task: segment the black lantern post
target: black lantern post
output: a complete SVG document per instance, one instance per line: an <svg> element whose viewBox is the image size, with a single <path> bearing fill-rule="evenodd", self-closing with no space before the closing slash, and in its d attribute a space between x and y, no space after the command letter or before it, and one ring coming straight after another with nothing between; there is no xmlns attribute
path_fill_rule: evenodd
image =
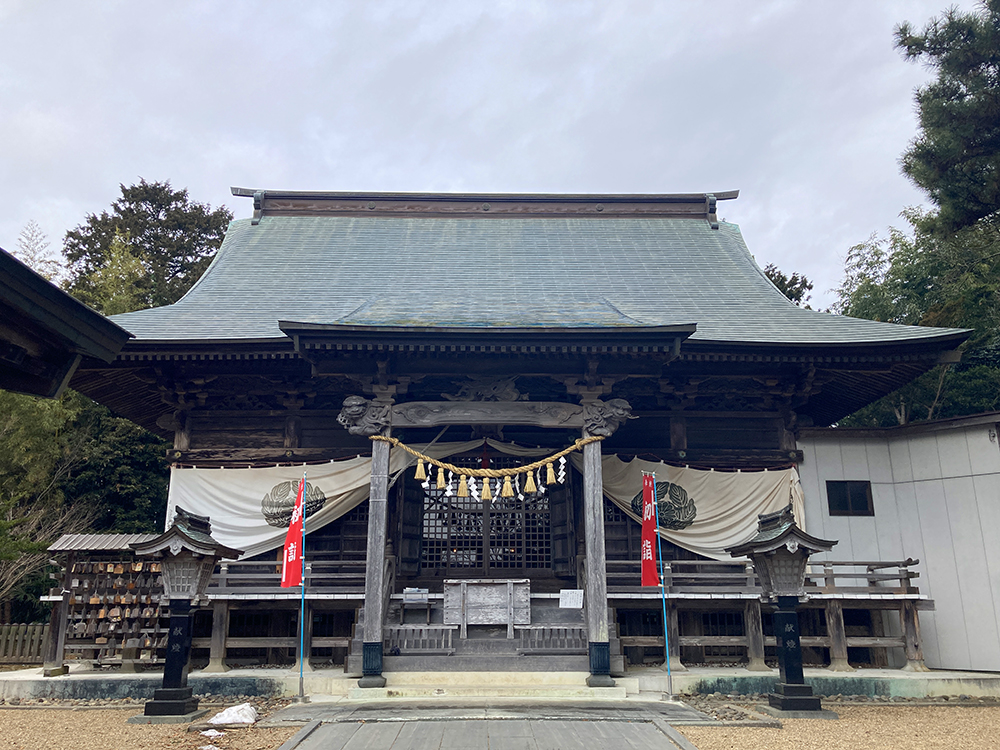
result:
<svg viewBox="0 0 1000 750"><path fill-rule="evenodd" d="M212 537L209 517L196 515L177 506L172 524L162 535L150 541L130 545L137 555L160 557L165 598L169 601L170 615L167 649L162 687L154 692L154 699L146 702L143 719L149 721L149 717L159 717L161 721L182 721L192 719L204 712L198 712L198 699L194 698L192 688L187 685L188 666L191 644L191 608L204 597L217 560L224 558L234 559L242 555L242 551L223 546Z"/></svg>
<svg viewBox="0 0 1000 750"><path fill-rule="evenodd" d="M806 565L810 554L829 551L838 542L819 539L806 533L795 524L790 504L778 512L760 515L757 535L745 543L726 550L734 557L750 556L763 591L762 600L774 602L776 607L773 617L774 632L776 640L780 679L775 692L769 695L769 706L780 711L822 711L820 699L813 695L812 687L804 683L797 605L806 598L805 583Z"/></svg>

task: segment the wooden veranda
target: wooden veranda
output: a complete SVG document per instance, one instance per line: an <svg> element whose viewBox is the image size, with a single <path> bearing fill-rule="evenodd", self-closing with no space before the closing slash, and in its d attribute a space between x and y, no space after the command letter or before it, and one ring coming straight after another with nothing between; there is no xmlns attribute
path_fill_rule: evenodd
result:
<svg viewBox="0 0 1000 750"><path fill-rule="evenodd" d="M917 559L898 561L826 561L810 564L807 579L808 600L803 605L803 646L833 670L849 669L849 661L923 669L918 611L933 609L933 603L915 586ZM162 587L156 569L143 568L128 550L76 550L64 560L62 597L55 588L47 598L63 607L62 649L66 657L131 668L163 663L169 605L162 601ZM760 602L761 590L751 566L741 561L676 560L663 565L672 667L681 670L685 662L742 664L751 669L764 669L775 640L769 629L769 606ZM219 672L231 665L259 663L291 664L298 659L297 616L300 591L280 588L280 567L273 559L220 562L209 587L209 603L199 611L193 642L195 664ZM317 552L307 561L305 574L307 613L304 651L317 666L341 665L355 671L360 654L366 572L364 560L334 559L332 554ZM396 558L390 554L385 558L383 575L386 618L383 634L388 669L413 663L446 672L450 656L463 653L459 625L444 623L444 591L429 589L417 606L403 607L410 593L396 575ZM638 587L638 561L610 559L606 561L613 655L625 656L620 665L663 660L662 609L660 588ZM531 590L531 623L512 626L511 654L576 659L586 666L587 640L585 623L542 623L559 593ZM845 623L845 614L866 613L869 633ZM721 632L705 625L712 622L729 623ZM578 575L585 575L581 558Z"/></svg>

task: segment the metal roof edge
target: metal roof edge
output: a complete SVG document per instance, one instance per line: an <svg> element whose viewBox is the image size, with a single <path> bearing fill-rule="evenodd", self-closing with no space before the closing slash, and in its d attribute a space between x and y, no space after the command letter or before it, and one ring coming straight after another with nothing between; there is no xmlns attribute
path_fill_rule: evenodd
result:
<svg viewBox="0 0 1000 750"><path fill-rule="evenodd" d="M1000 411L992 411L978 414L924 421L886 427L800 427L800 438L813 438L817 439L836 438L878 439L930 432L944 431L979 426L1000 424Z"/></svg>
<svg viewBox="0 0 1000 750"><path fill-rule="evenodd" d="M729 348L737 350L771 348L784 350L791 349L800 349L833 350L840 349L859 350L900 346L940 344L953 341L956 346L970 337L975 332L970 329L960 329L946 328L936 329L932 327L899 325L904 329L921 328L927 330L940 330L938 334L932 333L915 337L893 338L865 341L845 341L837 342L823 341L801 342L776 341L772 342L755 340L749 341L742 341L719 339L693 339L685 345L689 348L718 350Z"/></svg>
<svg viewBox="0 0 1000 750"><path fill-rule="evenodd" d="M586 326L463 326L378 326L331 323L311 323L279 320L278 325L281 330L321 333L326 332L335 333L429 335L442 334L472 334L476 335L486 333L511 334L536 334L543 332L566 334L589 335L611 333L620 334L632 332L653 333L694 333L698 327L696 323L668 325Z"/></svg>

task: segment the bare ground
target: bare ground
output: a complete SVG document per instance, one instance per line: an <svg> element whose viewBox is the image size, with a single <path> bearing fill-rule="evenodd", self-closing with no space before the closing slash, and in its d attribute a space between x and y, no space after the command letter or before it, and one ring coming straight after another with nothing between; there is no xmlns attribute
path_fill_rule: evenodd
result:
<svg viewBox="0 0 1000 750"><path fill-rule="evenodd" d="M823 704L841 715L838 721L814 720L782 720L782 729L713 727L677 727L701 750L761 750L794 748L798 750L920 750L941 748L969 750L997 750L1000 746L1000 706L863 706Z"/></svg>
<svg viewBox="0 0 1000 750"><path fill-rule="evenodd" d="M297 728L263 728L254 726L247 729L225 730L225 736L209 738L188 730L188 725L135 725L127 723L128 717L142 712L142 705L127 709L0 709L0 747L4 750L60 750L64 749L83 750L193 750L211 744L222 750L272 750L278 747L296 732Z"/></svg>

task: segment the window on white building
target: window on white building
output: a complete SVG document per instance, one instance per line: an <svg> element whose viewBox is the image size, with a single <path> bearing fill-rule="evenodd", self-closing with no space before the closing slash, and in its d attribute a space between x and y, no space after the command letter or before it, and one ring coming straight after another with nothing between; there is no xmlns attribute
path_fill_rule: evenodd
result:
<svg viewBox="0 0 1000 750"><path fill-rule="evenodd" d="M874 516L874 511L870 481L837 481L831 480L826 482L829 513L832 516Z"/></svg>

